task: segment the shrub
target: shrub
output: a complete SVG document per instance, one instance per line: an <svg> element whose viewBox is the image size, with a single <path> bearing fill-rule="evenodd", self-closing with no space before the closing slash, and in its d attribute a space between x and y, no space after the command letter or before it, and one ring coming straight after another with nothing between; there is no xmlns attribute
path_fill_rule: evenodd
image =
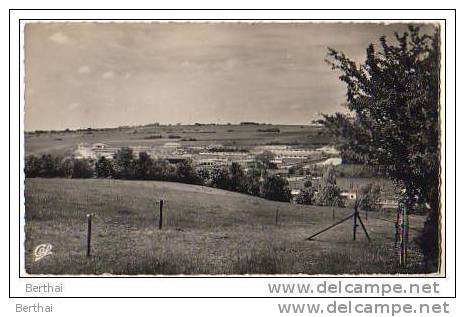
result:
<svg viewBox="0 0 465 317"><path fill-rule="evenodd" d="M336 178L335 171L334 167L330 165L326 169L323 175L320 183L318 187L318 191L316 195L315 202L317 205L324 206L331 206L344 207L345 205L343 198L341 196L341 192L340 188L336 185Z"/></svg>
<svg viewBox="0 0 465 317"><path fill-rule="evenodd" d="M265 132L280 133L280 129L278 128L265 128L263 129L257 129L257 132Z"/></svg>
<svg viewBox="0 0 465 317"><path fill-rule="evenodd" d="M154 180L163 180L170 181L175 179L176 177L176 168L172 163L171 165L168 161L161 159L157 159L159 160L154 160L149 174L150 174L150 178Z"/></svg>
<svg viewBox="0 0 465 317"><path fill-rule="evenodd" d="M381 194L381 190L379 185L374 185L370 183L370 184L366 185L361 188L361 198L359 202L359 205L361 209L372 211L380 208L380 203L379 205Z"/></svg>
<svg viewBox="0 0 465 317"><path fill-rule="evenodd" d="M97 178L109 178L113 176L114 172L113 165L111 161L102 156L96 161L95 166L95 173Z"/></svg>
<svg viewBox="0 0 465 317"><path fill-rule="evenodd" d="M242 192L246 192L245 187L245 177L244 172L240 164L234 162L230 165L229 170L229 175L230 189L234 191Z"/></svg>
<svg viewBox="0 0 465 317"><path fill-rule="evenodd" d="M73 165L73 173L72 177L75 178L89 178L93 177L94 171L91 164L89 160L85 159L80 160L78 159L73 159L74 164Z"/></svg>
<svg viewBox="0 0 465 317"><path fill-rule="evenodd" d="M162 137L162 135L158 134L154 135L145 136L144 139L150 140L151 139L161 139Z"/></svg>
<svg viewBox="0 0 465 317"><path fill-rule="evenodd" d="M214 167L211 173L212 182L212 186L218 188L228 190L230 189L229 175L229 171L226 168L222 167Z"/></svg>
<svg viewBox="0 0 465 317"><path fill-rule="evenodd" d="M316 205L324 206L328 206L345 207L345 203L343 198L341 196L341 192L340 188L336 185L329 184L329 185L324 186L320 187L319 191L317 192L315 201Z"/></svg>
<svg viewBox="0 0 465 317"><path fill-rule="evenodd" d="M261 192L263 197L270 200L278 201L289 202L290 198L290 191L288 187L288 181L280 176L275 175L271 175L266 177L262 185Z"/></svg>
<svg viewBox="0 0 465 317"><path fill-rule="evenodd" d="M272 169L276 167L276 166L272 161L275 157L275 155L270 151L265 151L261 153L256 155L255 157L255 161L258 167L262 169Z"/></svg>
<svg viewBox="0 0 465 317"><path fill-rule="evenodd" d="M58 177L63 176L61 169L61 159L57 157L53 157L49 154L45 155L44 153L39 160L39 171L37 176L40 177Z"/></svg>
<svg viewBox="0 0 465 317"><path fill-rule="evenodd" d="M295 202L298 204L308 205L312 205L314 201L314 192L312 189L308 189L306 190L302 190L300 194L295 198Z"/></svg>
<svg viewBox="0 0 465 317"><path fill-rule="evenodd" d="M431 211L428 215L423 227L421 235L417 240L424 256L424 265L427 272L438 272L439 262L438 258L440 253L439 244L440 246L440 234L437 229L439 225L439 215L437 211Z"/></svg>
<svg viewBox="0 0 465 317"><path fill-rule="evenodd" d="M138 157L134 162L134 175L136 179L146 180L151 179L151 175L150 174L152 169L153 161L150 157L146 152L140 152Z"/></svg>
<svg viewBox="0 0 465 317"><path fill-rule="evenodd" d="M203 182L202 178L197 174L190 161L182 161L176 165L176 181L189 184L202 184Z"/></svg>
<svg viewBox="0 0 465 317"><path fill-rule="evenodd" d="M206 168L201 168L197 170L197 173L202 180L202 181L206 186L210 186L211 184L211 175L210 171Z"/></svg>
<svg viewBox="0 0 465 317"><path fill-rule="evenodd" d="M261 180L260 182L261 176L261 171L257 169L251 169L249 170L248 170L245 176L244 182L243 189L244 192L250 195L257 196L261 195L260 194Z"/></svg>
<svg viewBox="0 0 465 317"><path fill-rule="evenodd" d="M114 177L120 179L133 179L135 175L135 171L133 151L132 148L124 147L118 151L114 155L114 160L113 158L114 166Z"/></svg>
<svg viewBox="0 0 465 317"><path fill-rule="evenodd" d="M25 177L38 177L40 173L41 167L41 159L33 155L29 155L31 156L26 157L25 164L25 170L24 168L25 173Z"/></svg>

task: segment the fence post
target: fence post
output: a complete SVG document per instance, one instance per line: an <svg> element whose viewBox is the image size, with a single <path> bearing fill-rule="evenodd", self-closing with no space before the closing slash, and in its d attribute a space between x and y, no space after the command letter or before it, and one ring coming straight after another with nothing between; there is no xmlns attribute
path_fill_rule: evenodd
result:
<svg viewBox="0 0 465 317"><path fill-rule="evenodd" d="M159 218L159 230L163 229L162 228L163 218L163 207L164 201L162 198L160 201Z"/></svg>
<svg viewBox="0 0 465 317"><path fill-rule="evenodd" d="M400 213L400 206L398 206L396 215L395 230L395 240L394 247L397 248L399 239L399 231Z"/></svg>
<svg viewBox="0 0 465 317"><path fill-rule="evenodd" d="M353 224L353 239L355 242L356 238L357 222L358 213L357 206L357 202L355 205L354 217L353 215L354 219Z"/></svg>
<svg viewBox="0 0 465 317"><path fill-rule="evenodd" d="M405 206L405 204L402 208L402 233L401 254L401 266L405 266L407 262L407 253L408 233L408 221L407 210Z"/></svg>
<svg viewBox="0 0 465 317"><path fill-rule="evenodd" d="M405 259L405 265L407 262L408 249L409 233L409 216L407 208L405 210L405 219L406 217L405 226L405 249L404 253Z"/></svg>
<svg viewBox="0 0 465 317"><path fill-rule="evenodd" d="M335 221L335 210L333 206L332 211L332 220Z"/></svg>
<svg viewBox="0 0 465 317"><path fill-rule="evenodd" d="M401 219L399 239L400 239L400 248L399 252L400 256L400 266L403 267L405 266L405 247L406 243L405 238L405 206L402 206L400 210L400 215Z"/></svg>
<svg viewBox="0 0 465 317"><path fill-rule="evenodd" d="M88 258L91 254L91 241L92 223L92 214L87 214L87 250L86 254Z"/></svg>

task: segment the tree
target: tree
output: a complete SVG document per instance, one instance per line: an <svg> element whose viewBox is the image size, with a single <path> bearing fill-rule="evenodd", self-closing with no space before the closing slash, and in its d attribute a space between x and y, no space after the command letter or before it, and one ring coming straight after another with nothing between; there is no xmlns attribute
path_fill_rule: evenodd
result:
<svg viewBox="0 0 465 317"><path fill-rule="evenodd" d="M275 164L272 163L273 159L274 161L275 155L270 151L265 151L262 153L258 154L255 156L255 160L259 168L260 168L266 171L267 169L271 169L275 167Z"/></svg>
<svg viewBox="0 0 465 317"><path fill-rule="evenodd" d="M73 158L72 161L73 161L73 165L72 178L90 178L94 175L94 171L88 159L77 159Z"/></svg>
<svg viewBox="0 0 465 317"><path fill-rule="evenodd" d="M189 161L184 160L177 164L176 175L176 181L189 184L201 184L202 180L196 172L192 165Z"/></svg>
<svg viewBox="0 0 465 317"><path fill-rule="evenodd" d="M297 196L294 201L298 204L308 205L312 205L314 201L314 192L312 188L308 188L301 190L301 191Z"/></svg>
<svg viewBox="0 0 465 317"><path fill-rule="evenodd" d="M264 198L277 201L289 202L291 197L289 187L288 181L280 176L275 175L271 175L266 177L262 185L261 193Z"/></svg>
<svg viewBox="0 0 465 317"><path fill-rule="evenodd" d="M361 193L360 191L361 197L359 201L359 205L361 209L366 210L372 211L376 210L380 207L381 189L379 185L374 185L370 183L365 186L361 187Z"/></svg>
<svg viewBox="0 0 465 317"><path fill-rule="evenodd" d="M322 187L330 185L336 185L336 173L335 169L333 165L328 165L330 166L327 166L324 172L319 185Z"/></svg>
<svg viewBox="0 0 465 317"><path fill-rule="evenodd" d="M288 168L288 174L291 175L295 175L297 171L295 170L297 170L295 166L290 166L292 167Z"/></svg>
<svg viewBox="0 0 465 317"><path fill-rule="evenodd" d="M66 158L61 162L60 169L63 176L67 178L71 178L73 177L74 165L74 159L72 158Z"/></svg>
<svg viewBox="0 0 465 317"><path fill-rule="evenodd" d="M328 184L328 185L321 187L318 191L316 195L315 201L315 205L326 206L345 207L345 203L342 197L341 196L341 191L339 187L337 185L333 184Z"/></svg>
<svg viewBox="0 0 465 317"><path fill-rule="evenodd" d="M259 196L260 192L261 182L261 171L257 169L253 168L247 170L247 172L245 176L245 180L244 189L247 194L255 196Z"/></svg>
<svg viewBox="0 0 465 317"><path fill-rule="evenodd" d="M313 185L311 180L306 180L304 183L304 187L307 188L312 188Z"/></svg>
<svg viewBox="0 0 465 317"><path fill-rule="evenodd" d="M197 170L197 173L202 180L202 181L206 186L210 186L211 184L211 174L208 168L201 168Z"/></svg>
<svg viewBox="0 0 465 317"><path fill-rule="evenodd" d="M329 206L344 207L345 205L343 198L341 196L341 192L340 188L336 185L336 176L334 167L330 164L326 169L324 173L318 186L318 190L316 194L315 201L315 205L325 206Z"/></svg>
<svg viewBox="0 0 465 317"><path fill-rule="evenodd" d="M440 55L439 32L436 28L432 34L420 34L419 27L409 25L409 31L400 35L395 33L395 44L389 44L385 36L380 37L380 49L376 52L373 44L369 45L366 52L366 60L362 65L358 65L343 53L330 48L328 62L333 68L342 72L340 78L347 86L347 113L338 113L331 115L325 115L321 121L334 136L338 137L339 147L345 158L357 162L385 167L387 174L405 190L405 200L410 210L416 204L425 204L430 210L420 242L428 269L437 270L439 250L439 218L439 103Z"/></svg>
<svg viewBox="0 0 465 317"><path fill-rule="evenodd" d="M53 157L49 154L43 154L40 159L40 166L38 176L41 177L56 177L61 176L60 165L61 159L57 157Z"/></svg>
<svg viewBox="0 0 465 317"><path fill-rule="evenodd" d="M151 179L151 173L153 162L153 161L149 155L145 152L140 152L138 157L135 161L134 163L135 167L135 178L137 179L146 180Z"/></svg>
<svg viewBox="0 0 465 317"><path fill-rule="evenodd" d="M166 160L162 159L154 159L151 168L149 175L150 173L150 179L157 180L173 181L176 177L176 169L175 165L170 163Z"/></svg>
<svg viewBox="0 0 465 317"><path fill-rule="evenodd" d="M112 162L104 157L105 156L101 156L95 163L95 169L96 177L99 178L110 178L114 175L114 171Z"/></svg>
<svg viewBox="0 0 465 317"><path fill-rule="evenodd" d="M245 191L244 184L244 171L239 163L233 161L229 168L230 186L231 190L240 192L244 192Z"/></svg>
<svg viewBox="0 0 465 317"><path fill-rule="evenodd" d="M34 155L29 155L31 156L26 157L25 164L25 170L24 168L25 173L25 177L29 178L30 177L38 177L40 174L41 166L41 162L40 158L39 158Z"/></svg>
<svg viewBox="0 0 465 317"><path fill-rule="evenodd" d="M135 175L133 150L127 147L123 147L114 154L114 166L115 178L126 179L132 179Z"/></svg>
<svg viewBox="0 0 465 317"><path fill-rule="evenodd" d="M212 182L212 186L218 188L228 190L230 189L229 174L229 170L223 167L215 167L214 169L213 167L211 174Z"/></svg>

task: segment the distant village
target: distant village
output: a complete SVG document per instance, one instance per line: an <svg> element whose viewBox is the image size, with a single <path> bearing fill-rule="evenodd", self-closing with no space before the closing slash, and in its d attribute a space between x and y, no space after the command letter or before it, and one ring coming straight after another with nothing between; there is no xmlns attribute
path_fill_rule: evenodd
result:
<svg viewBox="0 0 465 317"><path fill-rule="evenodd" d="M142 152L148 153L152 159L163 159L173 163L178 163L185 160L191 161L196 170L209 169L228 166L234 162L240 165L245 171L254 167L256 155L267 153L271 157L270 162L273 166L268 173L279 175L287 179L292 196L298 196L304 188L305 182L309 180L317 184L321 177L321 170L325 167L331 165L336 166L342 163L339 151L331 146L325 146L313 149L307 148L295 147L288 145L262 145L256 146L249 150L216 144L205 146L184 145L176 142L167 142L160 146L130 146L135 156ZM122 148L121 147L100 143L90 144L82 143L77 146L74 156L79 159L89 159L96 160L102 157L112 160L115 153ZM356 199L356 193L351 191L343 191L342 196L351 202Z"/></svg>

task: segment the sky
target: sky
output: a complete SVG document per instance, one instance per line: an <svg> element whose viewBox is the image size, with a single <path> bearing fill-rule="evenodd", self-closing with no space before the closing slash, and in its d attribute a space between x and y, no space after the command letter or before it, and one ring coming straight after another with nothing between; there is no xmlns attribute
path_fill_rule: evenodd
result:
<svg viewBox="0 0 465 317"><path fill-rule="evenodd" d="M324 62L329 47L342 51L354 60L362 62L369 43L377 43L380 36L406 31L406 25L397 24L323 23L189 23L183 22L159 23L106 23L84 22L52 23L28 23L24 29L25 71L25 130L110 127L154 123L236 123L250 121L280 124L308 124L322 113L342 112L347 88L338 78L340 74Z"/></svg>

